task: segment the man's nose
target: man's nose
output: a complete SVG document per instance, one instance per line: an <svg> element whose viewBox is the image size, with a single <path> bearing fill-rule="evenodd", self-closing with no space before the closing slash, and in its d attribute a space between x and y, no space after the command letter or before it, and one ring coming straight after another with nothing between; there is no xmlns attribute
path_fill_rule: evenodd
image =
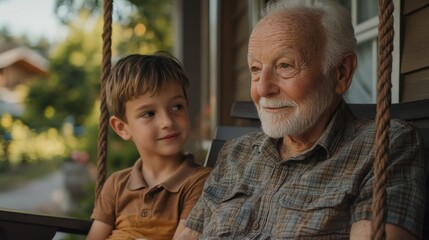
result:
<svg viewBox="0 0 429 240"><path fill-rule="evenodd" d="M278 77L274 70L269 66L264 66L261 71L260 80L259 78L258 86L257 91L258 89L258 94L262 97L267 97L275 95L279 93L279 88L277 84L278 80Z"/></svg>

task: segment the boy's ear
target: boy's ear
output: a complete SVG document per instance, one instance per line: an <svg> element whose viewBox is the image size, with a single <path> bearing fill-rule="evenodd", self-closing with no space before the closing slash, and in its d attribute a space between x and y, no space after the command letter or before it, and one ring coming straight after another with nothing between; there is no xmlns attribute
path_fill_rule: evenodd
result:
<svg viewBox="0 0 429 240"><path fill-rule="evenodd" d="M127 124L123 121L115 116L111 116L109 120L109 122L112 128L122 139L126 140L126 141L131 139L131 136L128 131Z"/></svg>
<svg viewBox="0 0 429 240"><path fill-rule="evenodd" d="M343 57L342 61L337 70L337 75L335 85L335 92L340 95L344 94L347 91L351 84L354 71L355 71L357 64L357 57L355 53L351 52L349 53L348 53Z"/></svg>

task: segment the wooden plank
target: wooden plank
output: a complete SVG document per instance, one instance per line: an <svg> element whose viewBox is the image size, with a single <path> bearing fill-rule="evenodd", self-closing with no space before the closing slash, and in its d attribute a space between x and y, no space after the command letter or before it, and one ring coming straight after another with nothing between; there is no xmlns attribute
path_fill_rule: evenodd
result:
<svg viewBox="0 0 429 240"><path fill-rule="evenodd" d="M56 233L56 228L52 227L34 224L29 224L19 223L7 221L0 221L0 239L3 240L33 239L42 240L52 240Z"/></svg>
<svg viewBox="0 0 429 240"><path fill-rule="evenodd" d="M403 10L404 14L408 14L426 6L429 5L429 0L407 0L403 1Z"/></svg>
<svg viewBox="0 0 429 240"><path fill-rule="evenodd" d="M429 66L429 21L427 21L427 17L429 14L429 6L426 6L425 8L418 11L405 17L404 21L404 25L403 50L401 62L401 74L407 73L413 71L421 69Z"/></svg>
<svg viewBox="0 0 429 240"><path fill-rule="evenodd" d="M22 229L26 229L29 233L40 234L40 236L47 234L46 236L50 236L52 231L54 232L54 236L56 231L61 232L75 234L85 235L89 232L92 222L88 220L70 218L45 215L7 209L0 209L0 229L5 232L7 236L13 236L16 234L21 234L16 231L16 228L21 229L18 231L22 231ZM44 239L42 238L26 238L29 239ZM26 239L24 238L10 238L13 239ZM25 228L21 227L25 226Z"/></svg>
<svg viewBox="0 0 429 240"><path fill-rule="evenodd" d="M218 125L236 125L239 120L231 118L229 112L234 101L236 101L239 92L243 91L243 82L247 81L246 88L249 86L248 79L242 72L248 70L242 66L247 65L246 53L247 49L247 42L249 34L248 13L248 1L239 1L221 0L220 9L221 15L220 19L221 23L221 28L220 38L221 36L219 55L220 53L219 85L220 93L217 99L219 112L219 120Z"/></svg>
<svg viewBox="0 0 429 240"><path fill-rule="evenodd" d="M401 102L406 102L424 99L429 99L429 67L422 70L403 75L402 87L401 96Z"/></svg>

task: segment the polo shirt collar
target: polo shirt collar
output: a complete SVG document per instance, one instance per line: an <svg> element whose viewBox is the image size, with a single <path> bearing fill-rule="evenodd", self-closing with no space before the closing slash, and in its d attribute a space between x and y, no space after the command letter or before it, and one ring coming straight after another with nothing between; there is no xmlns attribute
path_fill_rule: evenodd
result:
<svg viewBox="0 0 429 240"><path fill-rule="evenodd" d="M180 188L186 180L188 176L192 175L195 169L198 165L194 162L194 158L192 154L187 154L183 155L185 159L175 172L174 172L172 176L162 183L156 186L156 188L163 187L167 190L171 192L178 192ZM141 172L142 166L142 160L138 159L132 168L127 186L128 190L136 190L148 187L145 181Z"/></svg>

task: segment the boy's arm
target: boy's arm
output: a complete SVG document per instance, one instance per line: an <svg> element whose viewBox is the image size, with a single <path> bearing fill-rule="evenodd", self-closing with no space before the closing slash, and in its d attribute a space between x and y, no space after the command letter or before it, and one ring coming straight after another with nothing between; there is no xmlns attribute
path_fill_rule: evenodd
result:
<svg viewBox="0 0 429 240"><path fill-rule="evenodd" d="M173 238L174 239L172 240L177 239L178 235L179 237L180 235L185 228L186 227L184 223L186 221L183 219L181 219L178 224L174 235Z"/></svg>
<svg viewBox="0 0 429 240"><path fill-rule="evenodd" d="M91 227L87 237L87 240L103 240L107 239L108 235L109 237L111 233L113 229L113 227L112 226L103 222L96 220L94 220Z"/></svg>
<svg viewBox="0 0 429 240"><path fill-rule="evenodd" d="M181 220L176 230L176 232L173 238L173 240L198 240L201 234L200 233L189 228L184 225L185 220ZM178 232L179 228L181 228L180 232ZM180 227L181 226L183 227Z"/></svg>
<svg viewBox="0 0 429 240"><path fill-rule="evenodd" d="M174 235L172 240L181 239L198 239L201 234L195 231L198 235L193 234L193 230L185 226L185 222L188 215L200 197L206 180L211 171L211 168L207 168L194 175L194 179L192 179L192 185L187 189L189 189L185 203L181 216L181 218L178 224Z"/></svg>

